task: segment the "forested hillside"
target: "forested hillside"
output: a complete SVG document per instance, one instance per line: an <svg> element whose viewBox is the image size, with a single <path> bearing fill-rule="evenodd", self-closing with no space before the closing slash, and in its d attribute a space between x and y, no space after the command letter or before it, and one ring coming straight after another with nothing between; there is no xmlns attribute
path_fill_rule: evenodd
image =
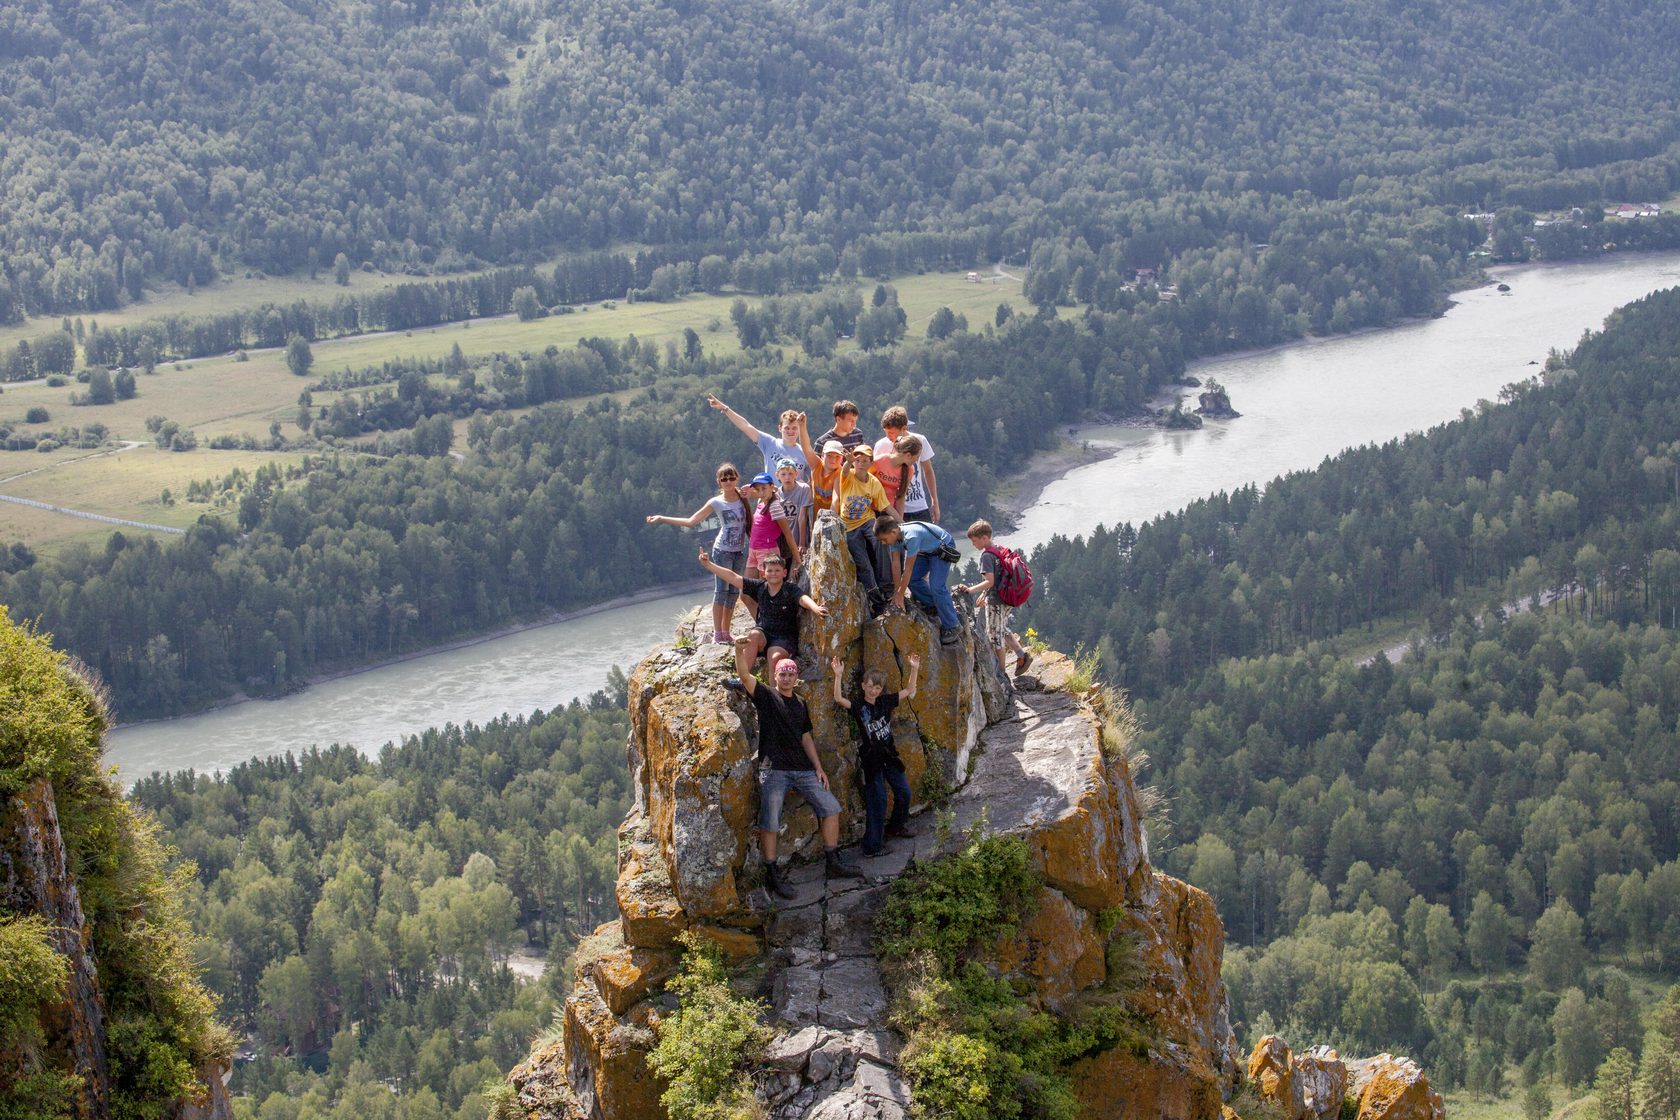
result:
<svg viewBox="0 0 1680 1120"><path fill-rule="evenodd" d="M1093 251L1123 241L1128 265L1147 266L1231 232L1266 241L1254 215L1300 193L1369 214L1422 208L1554 207L1664 196L1675 187L1677 74L1668 48L1680 35L1671 6L1558 1L1516 12L1491 3L1385 5L1374 0L1320 0L1281 8L1257 2L948 6L926 3L591 3L553 11L523 0L260 4L24 0L0 14L1 317L105 310L141 296L155 279L202 284L221 271L360 267L427 272L518 262L625 242L684 248L683 256L808 246L871 274L905 252L985 260L1028 251L1036 238L1082 236Z"/></svg>
<svg viewBox="0 0 1680 1120"><path fill-rule="evenodd" d="M252 1039L254 1060L240 1067L235 1086L262 1118L481 1118L478 1090L524 1055L532 1035L547 1026L567 980L561 964L580 939L615 912L616 827L630 799L622 752L628 722L621 698L598 694L590 704L495 721L489 726L432 730L369 757L347 746L249 762L224 775L154 775L134 787L134 801L154 813L198 874L188 914L207 960L205 980L221 999L222 1015ZM508 969L510 952L553 965L541 980L527 983Z"/></svg>
<svg viewBox="0 0 1680 1120"><path fill-rule="evenodd" d="M1042 547L1033 559L1040 586L1029 618L1052 643L1086 643L1101 675L1127 683L1181 840L1167 863L1214 894L1238 951L1227 959L1235 1013L1250 1032L1285 1024L1301 1033L1424 1053L1438 1082L1501 1095L1511 1084L1583 1086L1618 1046L1641 1058L1641 1013L1680 972L1680 792L1673 751L1680 714L1680 491L1673 440L1680 357L1680 289L1643 299L1501 402L1419 437L1348 452L1315 470L1197 503L1177 515ZM1345 657L1364 627L1409 620L1435 638L1398 664ZM1562 596L1535 610L1509 611L1540 593ZM1671 1061L1674 1042L1658 1040L1653 1061Z"/></svg>

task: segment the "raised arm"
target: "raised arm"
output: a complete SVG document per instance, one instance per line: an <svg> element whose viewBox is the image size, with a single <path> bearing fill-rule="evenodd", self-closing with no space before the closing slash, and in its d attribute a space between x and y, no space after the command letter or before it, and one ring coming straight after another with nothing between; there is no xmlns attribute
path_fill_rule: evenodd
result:
<svg viewBox="0 0 1680 1120"><path fill-rule="evenodd" d="M910 669L907 679L899 694L900 701L908 701L916 695L919 674L920 656L913 653L907 656Z"/></svg>
<svg viewBox="0 0 1680 1120"><path fill-rule="evenodd" d="M708 404L715 410L721 411L730 422L748 438L756 443L760 435L759 430L753 425L725 404L714 395L708 394L707 399Z"/></svg>
<svg viewBox="0 0 1680 1120"><path fill-rule="evenodd" d="M833 678L833 698L836 704L849 711L852 706L849 700L843 695L842 686L842 677L843 665L838 657L833 657L830 662Z"/></svg>
<svg viewBox="0 0 1680 1120"><path fill-rule="evenodd" d="M751 636L744 636L736 640L735 645L736 675L744 692L750 697L760 685L752 672L753 664L757 656L756 652L752 646Z"/></svg>
<svg viewBox="0 0 1680 1120"><path fill-rule="evenodd" d="M704 522L712 514L712 508L709 501L688 518L681 518L665 515L649 514L646 519L647 524L669 524L692 529Z"/></svg>
<svg viewBox="0 0 1680 1120"><path fill-rule="evenodd" d="M702 548L698 553L698 560L701 566L718 578L740 589L744 588L744 579L742 575L719 565L711 561L706 551Z"/></svg>
<svg viewBox="0 0 1680 1120"><path fill-rule="evenodd" d="M799 444L806 458L807 465L814 469L821 465L821 458L812 447L809 435L806 414L802 412L798 414L797 424L799 436Z"/></svg>

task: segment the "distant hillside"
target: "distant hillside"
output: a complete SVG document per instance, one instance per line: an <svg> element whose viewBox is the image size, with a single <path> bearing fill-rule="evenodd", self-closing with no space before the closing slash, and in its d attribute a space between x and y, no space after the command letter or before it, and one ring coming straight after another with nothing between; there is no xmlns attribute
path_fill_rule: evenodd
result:
<svg viewBox="0 0 1680 1120"><path fill-rule="evenodd" d="M891 2L733 5L713 0L591 2L553 14L521 0L261 4L18 0L0 16L0 318L114 308L156 278L202 282L224 269L287 271L345 263L427 271L534 259L558 250L631 242L717 252L809 242L840 249L868 235L958 233L969 256L1027 251L1035 237L1081 235L1094 247L1125 236L1141 265L1233 228L1264 240L1269 197L1286 203L1297 191L1384 211L1421 205L1544 207L1667 195L1677 183L1678 14L1671 6L1563 0L1517 11L1495 3L1261 2L961 5ZM868 245L846 263L869 267Z"/></svg>

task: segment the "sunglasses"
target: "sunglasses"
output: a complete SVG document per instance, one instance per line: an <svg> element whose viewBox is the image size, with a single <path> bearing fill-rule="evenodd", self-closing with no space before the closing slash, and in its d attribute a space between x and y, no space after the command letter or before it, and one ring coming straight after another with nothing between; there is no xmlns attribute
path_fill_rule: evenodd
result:
<svg viewBox="0 0 1680 1120"><path fill-rule="evenodd" d="M726 481L735 481L740 477L736 474L731 473L727 474L719 474L716 479L721 482Z"/></svg>

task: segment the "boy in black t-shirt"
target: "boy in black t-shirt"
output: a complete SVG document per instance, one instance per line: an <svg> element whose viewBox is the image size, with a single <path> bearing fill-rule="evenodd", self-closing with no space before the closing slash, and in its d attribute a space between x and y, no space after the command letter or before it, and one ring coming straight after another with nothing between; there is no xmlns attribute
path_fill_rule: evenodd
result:
<svg viewBox="0 0 1680 1120"><path fill-rule="evenodd" d="M761 580L748 578L714 563L703 549L699 553L699 564L718 578L741 589L743 597L757 604L756 625L742 640L747 643L754 660L762 652L768 665L774 666L782 657L792 658L798 655L799 618L801 609L808 610L820 617L826 617L828 611L787 579L787 571L781 556L769 555L760 560L765 578Z"/></svg>
<svg viewBox="0 0 1680 1120"><path fill-rule="evenodd" d="M909 673L904 687L900 692L885 693L886 675L875 668L864 673L860 686L863 699L855 705L842 694L842 664L839 658L831 658L835 703L853 713L861 730L860 762L863 774L866 823L861 849L865 856L873 856L886 849L885 838L910 836L907 826L911 795L903 763L896 750L891 728L891 714L901 700L911 700L916 693L920 658L914 654L908 655ZM890 786L894 802L890 819L887 814L887 791Z"/></svg>
<svg viewBox="0 0 1680 1120"><path fill-rule="evenodd" d="M760 853L765 865L767 890L783 898L794 898L795 892L782 876L776 861L783 803L788 792L799 791L818 818L819 834L825 850L826 873L829 877L858 878L862 872L839 858L840 804L832 792L814 742L808 709L797 693L798 665L789 657L772 664L773 686L762 685L751 675L752 655L747 637L736 641L736 657L739 686L757 709L760 770L760 808L758 826Z"/></svg>

